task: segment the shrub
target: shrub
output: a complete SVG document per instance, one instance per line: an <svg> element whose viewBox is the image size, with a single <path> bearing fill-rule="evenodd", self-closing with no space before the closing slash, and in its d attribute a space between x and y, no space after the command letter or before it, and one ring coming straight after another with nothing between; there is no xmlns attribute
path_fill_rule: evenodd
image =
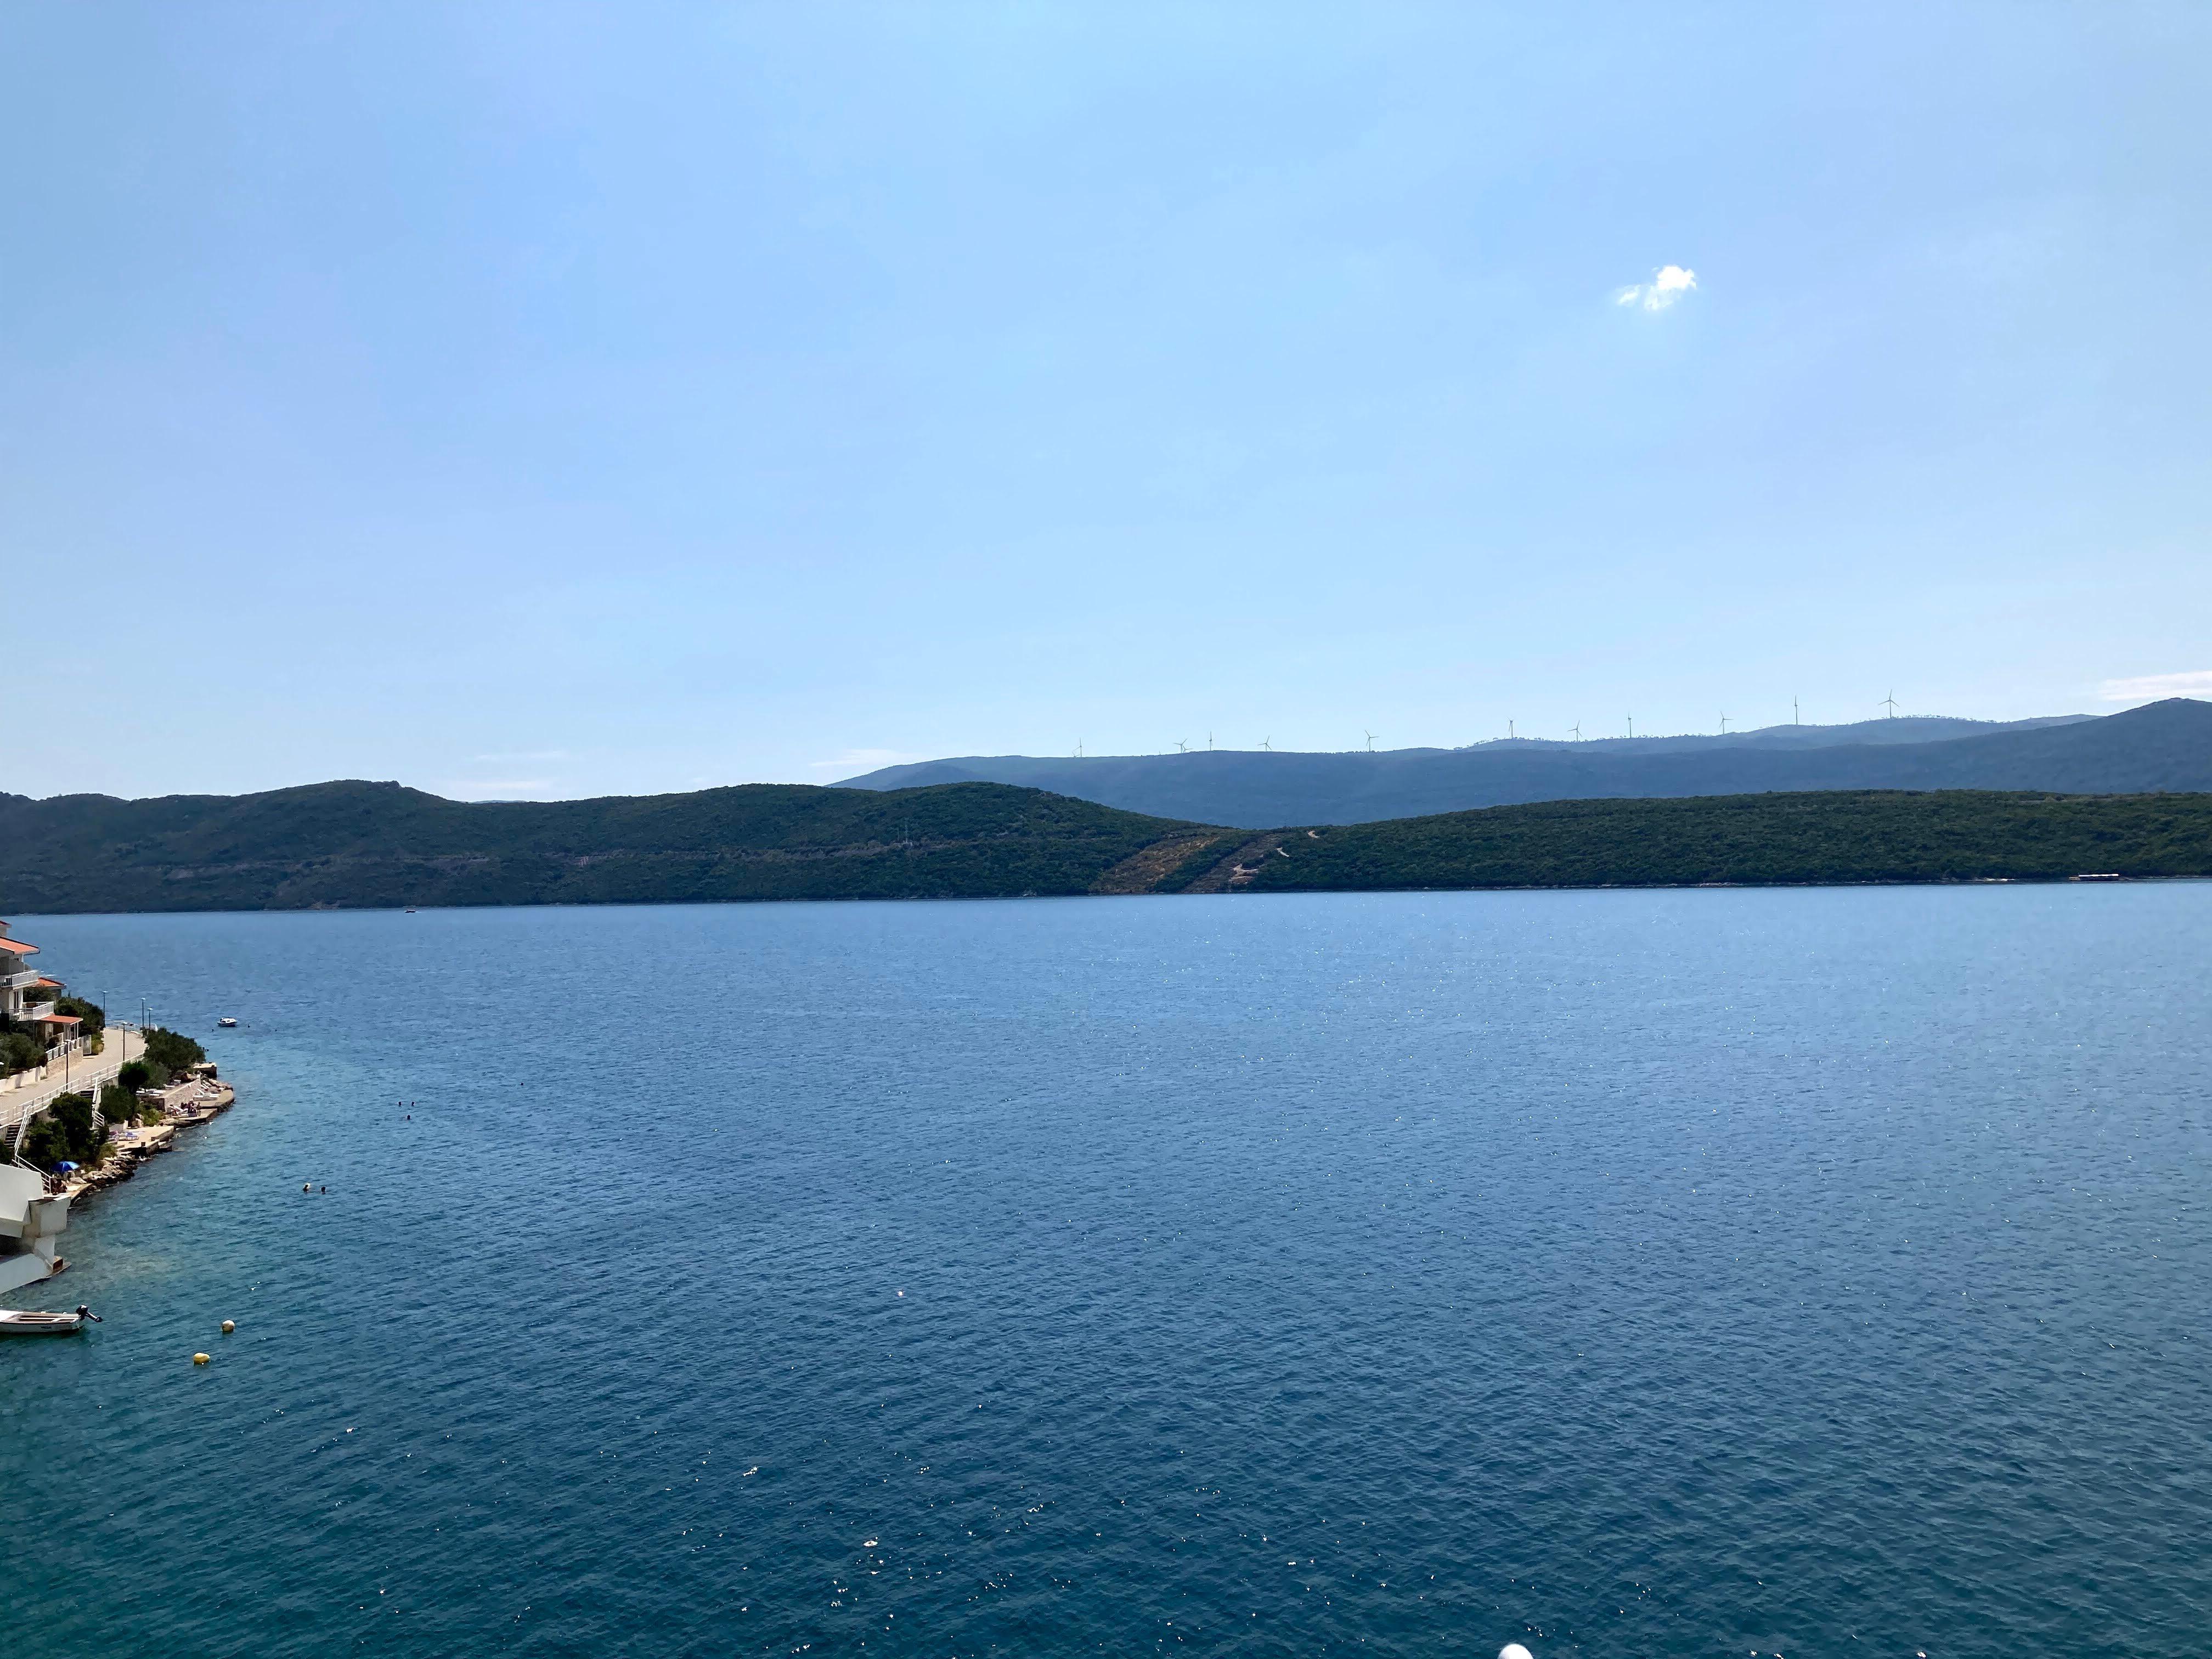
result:
<svg viewBox="0 0 2212 1659"><path fill-rule="evenodd" d="M70 1158L81 1164L96 1164L104 1151L105 1128L96 1128L94 1121L94 1103L89 1093L70 1093L58 1097L47 1111L64 1125L67 1134Z"/></svg>
<svg viewBox="0 0 2212 1659"><path fill-rule="evenodd" d="M72 1093L58 1096L25 1132L21 1155L25 1160L49 1171L64 1159L88 1166L97 1164L105 1152L106 1134L94 1127L94 1102L88 1095Z"/></svg>
<svg viewBox="0 0 2212 1659"><path fill-rule="evenodd" d="M22 1133L17 1154L22 1160L42 1170L50 1170L69 1156L66 1132L50 1111L34 1117Z"/></svg>
<svg viewBox="0 0 2212 1659"><path fill-rule="evenodd" d="M110 1082L102 1088L99 1099L99 1110L112 1123L137 1123L146 1109L137 1099L135 1091L118 1082Z"/></svg>
<svg viewBox="0 0 2212 1659"><path fill-rule="evenodd" d="M156 1085L155 1079L155 1069L140 1059L125 1062L119 1067L116 1079L116 1084L134 1094L140 1089Z"/></svg>
<svg viewBox="0 0 2212 1659"><path fill-rule="evenodd" d="M184 1035L157 1027L149 1027L144 1033L144 1057L149 1062L174 1074L206 1060L205 1051L198 1042Z"/></svg>
<svg viewBox="0 0 2212 1659"><path fill-rule="evenodd" d="M42 1065L46 1057L46 1046L36 1038L21 1030L10 1030L0 1036L0 1075L10 1074Z"/></svg>

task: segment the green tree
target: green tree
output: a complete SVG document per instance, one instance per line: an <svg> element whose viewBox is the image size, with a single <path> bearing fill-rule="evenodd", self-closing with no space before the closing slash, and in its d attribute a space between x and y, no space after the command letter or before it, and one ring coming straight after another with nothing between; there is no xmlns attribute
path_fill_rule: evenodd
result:
<svg viewBox="0 0 2212 1659"><path fill-rule="evenodd" d="M56 1000L55 1012L76 1017L80 1021L80 1034L88 1039L98 1037L104 1032L105 1020L104 1011L96 1004L77 997L64 994Z"/></svg>
<svg viewBox="0 0 2212 1659"><path fill-rule="evenodd" d="M0 1075L11 1074L43 1064L46 1055L46 1046L37 1038L20 1030L12 1030L0 1035Z"/></svg>
<svg viewBox="0 0 2212 1659"><path fill-rule="evenodd" d="M99 1097L99 1111L112 1123L138 1123L144 1110L135 1092L118 1081L112 1081L103 1086Z"/></svg>
<svg viewBox="0 0 2212 1659"><path fill-rule="evenodd" d="M191 1066L206 1060L205 1050L198 1041L164 1028L150 1027L144 1031L144 1055L147 1060L173 1074L182 1073Z"/></svg>
<svg viewBox="0 0 2212 1659"><path fill-rule="evenodd" d="M33 1119L22 1133L18 1155L22 1160L42 1170L51 1171L58 1164L70 1157L65 1127L57 1121L51 1112L43 1112Z"/></svg>
<svg viewBox="0 0 2212 1659"><path fill-rule="evenodd" d="M21 1155L26 1161L49 1171L64 1160L88 1166L98 1163L106 1152L106 1132L94 1125L94 1101L88 1094L70 1093L58 1097L32 1123L24 1133Z"/></svg>

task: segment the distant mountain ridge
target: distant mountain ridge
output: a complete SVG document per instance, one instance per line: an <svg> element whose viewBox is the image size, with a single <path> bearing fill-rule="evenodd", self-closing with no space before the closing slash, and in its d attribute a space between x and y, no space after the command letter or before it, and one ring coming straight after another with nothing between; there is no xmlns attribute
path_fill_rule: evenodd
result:
<svg viewBox="0 0 2212 1659"><path fill-rule="evenodd" d="M1792 749L1923 743L2081 723L2101 718L2094 715L2069 714L2030 718L2014 721L1990 721L1945 716L1899 716L1830 726L1789 724L1728 732L1570 739L1510 738L1462 745L1451 750L1419 751L1457 753L1515 746L1589 752L1653 754L1728 748Z"/></svg>
<svg viewBox="0 0 2212 1659"><path fill-rule="evenodd" d="M1097 758L962 757L885 768L844 781L845 787L899 789L953 781L991 781L1037 788L1153 816L1254 829L1285 824L1348 824L1548 800L1688 798L1765 793L1851 790L2036 790L2087 794L2212 791L2212 703L2177 698L2110 716L2064 716L2002 724L1913 717L1838 727L1773 727L1741 734L1561 743L1525 738L1456 750L1430 749L1321 754L1242 750Z"/></svg>

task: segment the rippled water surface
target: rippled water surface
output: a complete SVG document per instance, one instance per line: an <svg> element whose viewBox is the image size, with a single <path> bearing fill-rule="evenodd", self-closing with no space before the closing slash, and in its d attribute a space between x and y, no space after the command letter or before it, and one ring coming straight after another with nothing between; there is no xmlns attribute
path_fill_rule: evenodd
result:
<svg viewBox="0 0 2212 1659"><path fill-rule="evenodd" d="M2206 1347L2212 884L2159 886L1292 897L17 920L61 977L205 1036L241 1104L71 1219L69 1274L15 1299L106 1313L86 1339L0 1346L0 1646L11 1655L1286 1653L1621 1655L2200 1655L2212 1630L2212 1379Z"/></svg>

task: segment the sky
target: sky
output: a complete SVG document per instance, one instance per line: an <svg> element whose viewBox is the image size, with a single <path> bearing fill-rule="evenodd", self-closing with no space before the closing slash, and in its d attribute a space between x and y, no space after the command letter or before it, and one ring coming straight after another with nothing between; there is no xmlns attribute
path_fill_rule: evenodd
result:
<svg viewBox="0 0 2212 1659"><path fill-rule="evenodd" d="M343 777L390 778L461 799L578 797L762 781L826 782L889 762L945 755L1419 744L1711 729L1908 713L2013 719L2212 692L2211 9L2197 4L1175 4L131 3L0 0L0 606L17 691L0 734L0 791L224 793Z"/></svg>

